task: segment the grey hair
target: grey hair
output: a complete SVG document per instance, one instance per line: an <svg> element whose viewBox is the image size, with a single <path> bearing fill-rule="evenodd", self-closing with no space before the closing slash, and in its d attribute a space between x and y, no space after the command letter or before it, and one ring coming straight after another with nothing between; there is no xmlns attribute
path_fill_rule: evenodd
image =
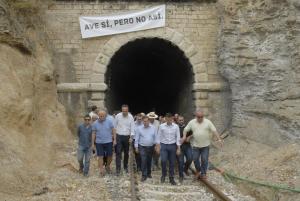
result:
<svg viewBox="0 0 300 201"><path fill-rule="evenodd" d="M195 116L197 113L201 113L204 114L204 111L202 109L198 108L197 108L194 113Z"/></svg>

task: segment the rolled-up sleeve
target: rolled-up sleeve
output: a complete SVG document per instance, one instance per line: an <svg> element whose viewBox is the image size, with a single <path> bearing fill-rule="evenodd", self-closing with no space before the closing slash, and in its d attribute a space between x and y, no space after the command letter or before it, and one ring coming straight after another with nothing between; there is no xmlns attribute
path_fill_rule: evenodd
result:
<svg viewBox="0 0 300 201"><path fill-rule="evenodd" d="M156 135L156 139L155 140L156 144L160 144L161 131L162 131L161 127L159 127L159 128Z"/></svg>
<svg viewBox="0 0 300 201"><path fill-rule="evenodd" d="M131 136L134 136L135 132L134 134L135 130L135 126L133 117L131 115L130 126L130 132Z"/></svg>
<svg viewBox="0 0 300 201"><path fill-rule="evenodd" d="M178 146L182 145L180 143L180 131L178 126L177 125L176 132L176 142L177 146Z"/></svg>
<svg viewBox="0 0 300 201"><path fill-rule="evenodd" d="M135 135L135 139L134 143L135 141L134 146L136 148L138 148L139 137L140 137L139 131L140 130L136 129Z"/></svg>

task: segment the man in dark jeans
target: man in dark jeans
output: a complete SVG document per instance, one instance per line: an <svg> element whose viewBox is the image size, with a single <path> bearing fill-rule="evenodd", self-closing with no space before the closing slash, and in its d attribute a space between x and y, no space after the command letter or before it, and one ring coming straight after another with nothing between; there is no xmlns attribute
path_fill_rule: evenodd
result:
<svg viewBox="0 0 300 201"><path fill-rule="evenodd" d="M156 130L154 126L150 125L149 118L150 117L144 116L143 119L143 125L138 127L136 131L135 138L135 142L134 147L135 145L135 152L140 153L141 159L141 163L142 177L141 181L143 182L144 181L148 178L152 178L151 173L151 166L154 147L152 146L155 144L156 136Z"/></svg>
<svg viewBox="0 0 300 201"><path fill-rule="evenodd" d="M188 169L190 166L193 160L192 155L192 149L191 145L189 141L189 135L187 135L188 139L184 142L183 142L180 148L181 152L180 155L177 156L177 160L179 173L179 182L182 183L184 178L183 171L188 177ZM179 115L177 120L180 131L180 136L182 140L183 135L183 131L185 127L184 117ZM186 162L184 162L184 157L186 160Z"/></svg>
<svg viewBox="0 0 300 201"><path fill-rule="evenodd" d="M83 123L78 127L77 134L79 138L78 147L77 157L79 164L79 171L81 174L82 172L84 176L88 176L89 168L90 164L90 160L92 149L92 127L90 121L91 121L91 117L89 115L85 115L84 118L84 123Z"/></svg>
<svg viewBox="0 0 300 201"><path fill-rule="evenodd" d="M196 110L195 115L195 119L191 120L185 128L184 127L182 142L184 142L187 138L187 133L191 131L193 132L192 136L191 137L191 143L193 147L193 159L197 173L195 178L207 179L207 175L206 174L208 166L209 152L209 144L210 146L212 140L212 136L216 138L222 147L223 143L223 142L218 133L215 127L212 122L204 117L204 114L202 110ZM199 160L199 159L201 160L201 165Z"/></svg>
<svg viewBox="0 0 300 201"><path fill-rule="evenodd" d="M128 168L129 148L129 144L130 136L135 134L134 133L134 119L132 115L130 114L128 110L129 110L128 105L122 105L122 112L116 115L115 118L116 139L116 173L119 177L121 168L122 150L124 153L123 167L125 172L128 173Z"/></svg>
<svg viewBox="0 0 300 201"><path fill-rule="evenodd" d="M176 183L174 179L174 169L176 157L176 153L178 156L180 153L180 133L178 125L172 122L173 118L172 114L168 113L167 113L165 117L166 119L166 123L161 124L158 131L156 143L156 147L155 148L157 153L161 152L160 153L162 170L161 183L165 183L165 178L167 174L167 162L169 162L169 180L172 185L176 185Z"/></svg>
<svg viewBox="0 0 300 201"><path fill-rule="evenodd" d="M135 149L135 140L138 127L143 126L143 115L142 113L138 113L136 116L135 127L134 133L132 144L133 150L135 155L136 169L138 173L141 169L141 158L140 153L136 152Z"/></svg>

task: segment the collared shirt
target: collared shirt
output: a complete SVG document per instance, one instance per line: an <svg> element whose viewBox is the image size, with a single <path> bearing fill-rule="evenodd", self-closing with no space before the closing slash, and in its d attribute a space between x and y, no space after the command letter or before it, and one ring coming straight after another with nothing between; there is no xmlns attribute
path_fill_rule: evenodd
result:
<svg viewBox="0 0 300 201"><path fill-rule="evenodd" d="M215 127L209 119L204 118L202 122L200 123L195 119L191 120L187 125L184 130L186 132L192 131L193 133L191 139L191 144L193 147L197 147L199 148L209 146L211 142L212 136L212 132L216 132L216 128Z"/></svg>
<svg viewBox="0 0 300 201"><path fill-rule="evenodd" d="M151 125L155 127L156 131L158 131L160 125L159 121L155 119L153 123L150 122Z"/></svg>
<svg viewBox="0 0 300 201"><path fill-rule="evenodd" d="M176 143L179 147L180 143L180 133L179 128L177 124L173 123L169 125L166 123L162 123L164 124L161 124L158 131L156 143L159 144L159 143L168 144L172 144Z"/></svg>
<svg viewBox="0 0 300 201"><path fill-rule="evenodd" d="M150 125L147 127L146 128L143 124L142 126L139 126L136 131L135 142L134 146L135 146L136 149L139 146L137 145L146 146L153 146L155 144L156 136L156 130L154 126Z"/></svg>
<svg viewBox="0 0 300 201"><path fill-rule="evenodd" d="M134 135L134 121L133 117L129 112L127 116L123 116L122 112L118 114L117 114L115 118L115 123L116 133L119 135L126 135L124 136L130 135Z"/></svg>
<svg viewBox="0 0 300 201"><path fill-rule="evenodd" d="M133 138L134 140L136 135L137 129L138 127L143 126L143 123L141 122L135 121L134 124L134 132L133 135L134 133Z"/></svg>
<svg viewBox="0 0 300 201"><path fill-rule="evenodd" d="M110 120L114 125L114 117L112 115L108 114L107 113L106 119Z"/></svg>
<svg viewBox="0 0 300 201"><path fill-rule="evenodd" d="M108 119L107 118L103 121L98 120L93 123L92 128L93 132L97 133L96 134L96 143L102 143L100 144L108 143L112 142L112 131L114 127L112 122Z"/></svg>
<svg viewBox="0 0 300 201"><path fill-rule="evenodd" d="M89 113L90 118L94 117L92 116L97 116L97 120L99 118L98 114L96 112L92 111Z"/></svg>
<svg viewBox="0 0 300 201"><path fill-rule="evenodd" d="M88 147L90 147L92 144L92 126L90 125L86 126L83 122L83 124L79 125L77 130L77 134L79 138L79 143L78 141L79 146Z"/></svg>

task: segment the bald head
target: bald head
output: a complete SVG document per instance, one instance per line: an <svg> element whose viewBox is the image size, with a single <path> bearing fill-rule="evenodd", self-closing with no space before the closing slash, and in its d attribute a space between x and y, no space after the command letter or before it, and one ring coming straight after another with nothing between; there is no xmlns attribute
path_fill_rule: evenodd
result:
<svg viewBox="0 0 300 201"><path fill-rule="evenodd" d="M102 110L100 110L98 114L99 118L100 121L104 121L106 117L106 113L107 115L106 111Z"/></svg>
<svg viewBox="0 0 300 201"><path fill-rule="evenodd" d="M204 113L201 109L197 109L195 112L195 116L198 122L201 123L202 123L204 117Z"/></svg>

